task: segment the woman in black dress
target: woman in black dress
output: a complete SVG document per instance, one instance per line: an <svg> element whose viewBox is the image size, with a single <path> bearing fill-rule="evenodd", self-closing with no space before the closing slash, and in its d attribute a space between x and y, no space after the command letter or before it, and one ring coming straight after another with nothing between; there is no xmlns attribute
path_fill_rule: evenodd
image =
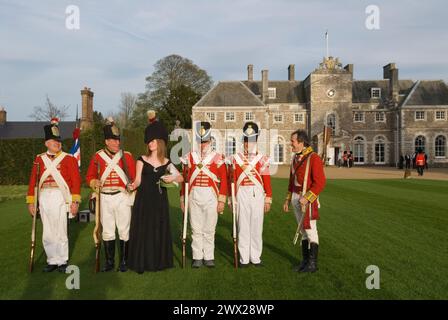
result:
<svg viewBox="0 0 448 320"><path fill-rule="evenodd" d="M129 268L139 273L146 271L157 271L173 267L173 252L169 216L169 205L166 188L161 185L161 181L168 184L176 182L180 183L184 180L173 164L166 157L167 131L161 122L155 121L145 129L145 142L149 148L146 156L141 156L137 162L136 178L129 188L137 190L131 218L128 260Z"/></svg>

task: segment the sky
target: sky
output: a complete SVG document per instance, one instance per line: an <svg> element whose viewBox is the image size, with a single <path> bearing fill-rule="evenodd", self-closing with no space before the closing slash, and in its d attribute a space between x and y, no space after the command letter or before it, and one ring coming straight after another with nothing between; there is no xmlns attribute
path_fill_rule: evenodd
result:
<svg viewBox="0 0 448 320"><path fill-rule="evenodd" d="M270 80L287 80L287 65L295 63L296 79L302 80L317 67L326 53L325 33L328 29L329 54L339 58L342 64L354 63L354 79L382 79L382 67L390 62L397 63L400 79L422 80L427 79L448 79L448 23L446 17L448 2L441 0L416 1L412 0L381 1L345 0L336 1L262 0L127 0L94 1L80 0L44 0L38 1L0 0L0 105L6 109L8 121L31 121L30 115L34 107L44 105L46 94L56 105L69 107L67 120L74 120L77 105L81 108L80 90L85 86L90 87L94 93L94 108L106 115L117 111L122 92L141 93L145 91L145 78L153 72L156 61L170 54L177 54L190 59L209 74L215 82L223 80L245 80L247 76L247 64L254 64L254 79L261 79L261 69L268 69ZM366 28L372 13L365 10L370 5L376 5L379 10L379 29ZM72 11L66 12L69 5L75 5L79 10L79 29L67 28L66 22L74 22Z"/></svg>

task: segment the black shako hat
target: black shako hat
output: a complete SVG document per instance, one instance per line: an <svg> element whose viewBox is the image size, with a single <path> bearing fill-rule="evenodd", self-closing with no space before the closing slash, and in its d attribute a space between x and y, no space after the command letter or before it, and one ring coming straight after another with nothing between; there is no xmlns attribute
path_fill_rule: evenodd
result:
<svg viewBox="0 0 448 320"><path fill-rule="evenodd" d="M108 117L106 121L106 125L103 127L104 135L105 140L110 139L120 140L120 131L118 127L116 126L112 117Z"/></svg>
<svg viewBox="0 0 448 320"><path fill-rule="evenodd" d="M159 120L156 120L147 125L145 129L145 133L144 140L145 144L147 144L153 140L155 139L159 139L164 140L167 145L168 141L168 132L166 128L163 123Z"/></svg>
<svg viewBox="0 0 448 320"><path fill-rule="evenodd" d="M208 122L197 122L195 126L195 132L196 140L201 143L203 142L207 142L211 140L211 124Z"/></svg>
<svg viewBox="0 0 448 320"><path fill-rule="evenodd" d="M58 129L59 119L57 118L52 118L50 124L44 126L45 137L45 141L52 139L61 142L62 140L60 134L59 127Z"/></svg>
<svg viewBox="0 0 448 320"><path fill-rule="evenodd" d="M257 141L259 134L259 129L257 124L253 122L246 122L243 128L243 134L244 142L248 142L248 141L252 142Z"/></svg>

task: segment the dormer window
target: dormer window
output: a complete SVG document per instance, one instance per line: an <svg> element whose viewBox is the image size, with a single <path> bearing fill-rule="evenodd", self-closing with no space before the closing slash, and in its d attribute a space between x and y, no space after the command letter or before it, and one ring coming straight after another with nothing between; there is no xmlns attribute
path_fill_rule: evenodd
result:
<svg viewBox="0 0 448 320"><path fill-rule="evenodd" d="M377 99L381 98L381 88L371 88L371 98L376 99Z"/></svg>

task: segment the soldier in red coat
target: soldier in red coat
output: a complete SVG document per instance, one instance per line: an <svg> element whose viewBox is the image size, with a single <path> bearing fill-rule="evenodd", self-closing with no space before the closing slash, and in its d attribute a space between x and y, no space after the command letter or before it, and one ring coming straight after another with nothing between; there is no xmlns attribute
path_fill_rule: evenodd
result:
<svg viewBox="0 0 448 320"><path fill-rule="evenodd" d="M319 218L319 203L318 196L323 191L326 181L321 158L312 150L307 133L302 130L298 130L291 134L291 143L292 151L295 153L292 162L287 196L283 208L285 212L289 212L289 204L291 203L294 209L295 215L298 223L302 223L301 227L302 239L302 262L295 270L301 272L313 272L317 271L317 263L319 239L317 229L317 221Z"/></svg>
<svg viewBox="0 0 448 320"><path fill-rule="evenodd" d="M263 242L262 237L264 214L269 212L272 201L272 191L269 168L269 158L258 151L257 146L257 141L259 134L259 129L257 124L253 122L247 122L243 128L244 152L235 154L231 159L230 176L235 185L235 192L238 221L238 246L240 267L246 267L251 263L255 266L262 266L261 258Z"/></svg>
<svg viewBox="0 0 448 320"><path fill-rule="evenodd" d="M135 178L136 166L135 161L131 153L120 149L120 132L118 128L114 123L113 119L109 118L106 125L104 126L105 148L97 152L92 158L89 165L86 176L87 184L94 190L100 186L101 188L101 204L100 211L101 222L103 229L102 235L105 251L106 262L102 271L106 272L114 269L116 237L116 229L118 229L119 239L120 261L118 270L122 272L128 271L126 263L127 258L131 210L133 203L135 193L131 192L128 187Z"/></svg>
<svg viewBox="0 0 448 320"><path fill-rule="evenodd" d="M425 154L421 148L420 150L419 148L418 153L415 158L416 168L417 166L417 171L419 176L423 176L424 171L426 164L426 159Z"/></svg>
<svg viewBox="0 0 448 320"><path fill-rule="evenodd" d="M211 125L207 122L197 122L194 128L196 139L200 144L200 150L190 152L182 159L183 167L183 174L185 181L189 182L189 190L185 190L185 184L182 185L181 194L181 208L184 212L184 196L187 191L189 194L189 208L190 223L192 231L192 247L193 257L192 268L198 268L204 265L211 268L215 266L214 259L214 248L215 232L218 214L223 212L227 193L227 171L223 155L222 155L211 149Z"/></svg>
<svg viewBox="0 0 448 320"><path fill-rule="evenodd" d="M79 170L76 159L69 154L62 151L62 145L58 127L58 119L53 118L50 125L44 126L46 152L39 155L35 158L31 173L26 201L28 205L28 210L33 217L36 214L34 205L35 197L35 189L37 181L39 181L39 200L39 212L42 220L43 228L43 244L47 257L47 265L44 269L44 272L51 272L57 269L61 272L65 272L68 263L69 251L67 227L68 212L72 217L77 214L80 200L81 202L80 190L81 178L80 180ZM39 178L37 173L39 169Z"/></svg>

